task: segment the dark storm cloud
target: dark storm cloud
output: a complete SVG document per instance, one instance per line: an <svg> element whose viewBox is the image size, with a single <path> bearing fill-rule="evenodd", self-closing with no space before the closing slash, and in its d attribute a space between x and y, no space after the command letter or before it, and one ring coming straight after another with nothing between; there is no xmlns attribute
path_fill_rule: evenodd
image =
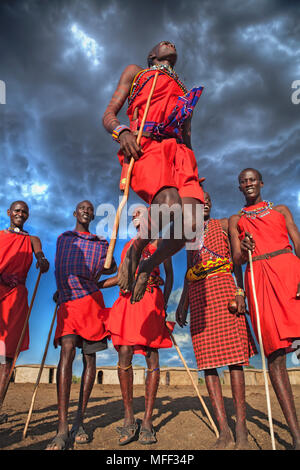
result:
<svg viewBox="0 0 300 470"><path fill-rule="evenodd" d="M249 165L258 167L264 175L266 183L265 195L278 202L282 194L299 217L296 201L298 194L297 172L299 168L299 108L291 103L291 84L300 74L298 46L300 33L295 11L285 7L279 2L230 0L223 2L201 1L154 2L124 1L75 1L13 1L1 3L0 28L1 79L7 84L7 104L1 107L1 139L2 171L5 176L1 196L3 208L13 199L26 195L32 206L33 225L39 216L47 219L50 227L61 230L73 222L72 211L75 203L84 198L91 199L96 205L103 201L117 203L120 168L116 155L117 146L103 128L101 121L103 112L116 86L122 70L129 63L145 64L146 55L153 45L163 38L175 41L179 54L177 70L187 86L204 85L204 92L194 113L192 141L199 165L199 173L207 178L205 186L211 193L217 213L221 216L235 212L243 202L237 187L237 175L242 168ZM80 39L70 28L76 29L94 41L95 55L88 57ZM125 108L120 114L121 122L126 122ZM290 193L284 188L288 180ZM98 66L92 63L96 56Z"/></svg>

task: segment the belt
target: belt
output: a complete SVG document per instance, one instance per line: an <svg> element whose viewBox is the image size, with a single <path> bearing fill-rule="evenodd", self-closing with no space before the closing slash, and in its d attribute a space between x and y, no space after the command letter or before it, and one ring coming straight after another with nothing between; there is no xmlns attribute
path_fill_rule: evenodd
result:
<svg viewBox="0 0 300 470"><path fill-rule="evenodd" d="M177 142L177 143L181 143L181 140L175 137L171 136L162 136L156 135L151 132L147 131L143 131L142 133L142 137L150 138L151 139L160 142L163 140L174 138ZM138 135L138 131L132 131L132 133L136 136Z"/></svg>
<svg viewBox="0 0 300 470"><path fill-rule="evenodd" d="M188 269L185 277L187 280L192 282L208 278L212 275L219 274L230 274L233 269L233 265L230 259L224 259L224 262L222 263L214 261L208 261L208 265L212 266L205 269L202 265L196 265Z"/></svg>
<svg viewBox="0 0 300 470"><path fill-rule="evenodd" d="M293 252L289 249L281 249L273 252L267 253L261 255L255 256L252 259L252 261L255 261L267 259L275 257L281 254L291 253Z"/></svg>

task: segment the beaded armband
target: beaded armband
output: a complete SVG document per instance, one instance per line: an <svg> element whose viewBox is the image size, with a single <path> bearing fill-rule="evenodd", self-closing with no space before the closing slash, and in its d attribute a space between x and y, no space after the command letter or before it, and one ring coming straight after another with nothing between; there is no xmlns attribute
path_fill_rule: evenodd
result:
<svg viewBox="0 0 300 470"><path fill-rule="evenodd" d="M245 297L245 293L243 289L239 288L237 288L236 291L236 296L241 296Z"/></svg>
<svg viewBox="0 0 300 470"><path fill-rule="evenodd" d="M112 137L115 141L119 142L119 137L122 132L126 130L130 131L130 128L128 126L124 125L119 125L114 129L112 133Z"/></svg>

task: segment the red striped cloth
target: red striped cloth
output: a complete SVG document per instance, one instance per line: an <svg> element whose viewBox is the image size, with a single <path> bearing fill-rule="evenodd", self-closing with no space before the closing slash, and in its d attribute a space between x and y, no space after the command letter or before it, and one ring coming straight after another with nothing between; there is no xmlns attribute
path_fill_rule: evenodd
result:
<svg viewBox="0 0 300 470"><path fill-rule="evenodd" d="M228 301L235 297L236 287L232 274L228 273L214 276L190 283L189 288L191 334L197 365L200 370L236 364L249 365L249 358L257 353L247 320L244 315L236 315L229 312L227 306ZM206 248L202 249L200 255L203 263L213 256L209 250L215 252L224 257L230 257L230 253L227 235L223 231L219 220L210 219L204 242Z"/></svg>

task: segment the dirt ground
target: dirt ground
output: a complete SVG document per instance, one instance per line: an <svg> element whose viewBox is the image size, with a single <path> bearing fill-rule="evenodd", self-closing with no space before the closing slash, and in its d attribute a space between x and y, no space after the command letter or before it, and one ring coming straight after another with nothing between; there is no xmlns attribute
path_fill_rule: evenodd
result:
<svg viewBox="0 0 300 470"><path fill-rule="evenodd" d="M192 386L160 386L154 412L154 421L158 442L151 446L143 446L135 441L120 449L117 442L118 436L114 428L123 424L123 409L119 386L103 385L95 385L91 396L86 415L86 430L93 435L93 440L87 444L74 446L76 450L150 450L210 450L216 440L206 415L202 411L200 402ZM43 450L56 433L57 417L56 388L55 384L41 384L38 390L34 409L26 438L21 439L33 391L33 384L17 384L11 383L2 411L8 413L8 423L0 425L0 450ZM263 386L248 386L246 390L249 441L252 450L271 450L265 394ZM290 450L292 441L279 406L274 394L271 389L272 410L276 445L276 450ZM134 406L136 418L142 419L144 406L144 387L137 384L134 388ZM230 426L234 434L234 410L230 387L223 385L223 389ZM79 391L79 384L72 384L70 411L70 424L75 415ZM210 411L211 409L205 385L199 385L199 391ZM296 405L296 410L300 410L300 386L293 386Z"/></svg>

